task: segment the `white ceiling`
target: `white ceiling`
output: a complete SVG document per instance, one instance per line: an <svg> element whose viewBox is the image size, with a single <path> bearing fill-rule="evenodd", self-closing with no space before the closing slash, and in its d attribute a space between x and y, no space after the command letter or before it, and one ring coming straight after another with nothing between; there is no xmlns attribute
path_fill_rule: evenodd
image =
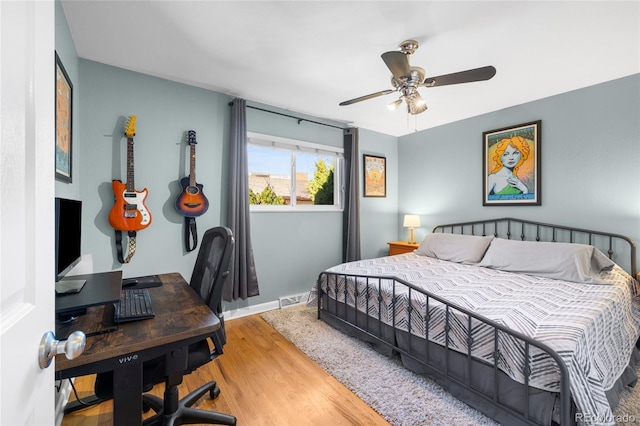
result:
<svg viewBox="0 0 640 426"><path fill-rule="evenodd" d="M402 135L640 72L640 1L533 1L412 1L123 1L61 0L78 55L83 58L216 91L254 101L395 136ZM426 69L426 76L436 76L488 65L496 66L497 75L488 81L419 89L430 109L417 116L408 116L404 108L389 112L385 105L398 97L395 93L347 106L338 106L339 102L391 88L390 73L379 55L394 49L405 39L416 39L421 45L411 59L411 64Z"/></svg>

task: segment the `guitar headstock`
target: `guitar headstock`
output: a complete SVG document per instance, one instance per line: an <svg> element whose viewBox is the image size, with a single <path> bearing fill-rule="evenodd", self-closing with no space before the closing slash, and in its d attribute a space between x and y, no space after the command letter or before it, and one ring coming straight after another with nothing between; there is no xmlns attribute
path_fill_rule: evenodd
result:
<svg viewBox="0 0 640 426"><path fill-rule="evenodd" d="M124 132L127 138L132 138L135 136L136 132L135 126L137 117L134 115L129 116L129 117L125 126Z"/></svg>
<svg viewBox="0 0 640 426"><path fill-rule="evenodd" d="M197 144L196 137L196 131L192 130L189 130L188 133L188 143L191 144Z"/></svg>

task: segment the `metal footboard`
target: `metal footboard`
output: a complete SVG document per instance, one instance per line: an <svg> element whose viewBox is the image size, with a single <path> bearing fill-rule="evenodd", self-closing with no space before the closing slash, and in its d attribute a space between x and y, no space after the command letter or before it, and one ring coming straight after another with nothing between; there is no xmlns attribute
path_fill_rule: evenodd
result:
<svg viewBox="0 0 640 426"><path fill-rule="evenodd" d="M561 358L554 350L532 338L470 311L401 279L387 276L364 276L324 271L319 275L316 289L318 293L318 319L332 318L347 327L351 328L366 340L386 346L424 366L426 372L445 384L454 386L460 392L473 395L476 400L480 400L492 408L487 415L506 424L532 425L537 423L533 418L529 395L532 388L529 383L532 372L530 361L534 357L548 355L559 372L560 425L574 424L571 420L571 403L568 370ZM524 390L524 406L522 410L517 410L500 399L504 373L500 369L501 360L510 354L505 354L500 344L505 339L514 339L522 349L523 366L522 371ZM430 332L434 304L444 310L444 344L444 361L435 362L429 351L436 351L442 344L434 344ZM472 355L475 334L480 328L486 336L488 329L493 336L492 361L479 360ZM493 382L484 387L474 384L472 362L481 362L493 370ZM402 347L390 333L384 331L388 329L405 329L409 347ZM467 353L451 350L449 343L454 340L467 342ZM459 328L453 329L450 324L461 319L467 323L465 336L459 336ZM452 357L464 357L464 372L452 367ZM407 320L400 324L396 323L400 309L408 311ZM426 334L426 340L415 334L419 328ZM425 345L426 352L419 353L413 349ZM355 291L350 291L347 282L355 282ZM418 318L422 322L421 327L417 325ZM456 397L474 406L463 398Z"/></svg>

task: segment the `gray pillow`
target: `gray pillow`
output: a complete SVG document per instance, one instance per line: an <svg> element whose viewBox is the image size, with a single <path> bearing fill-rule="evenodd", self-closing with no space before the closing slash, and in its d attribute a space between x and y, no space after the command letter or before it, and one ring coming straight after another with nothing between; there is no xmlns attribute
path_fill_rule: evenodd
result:
<svg viewBox="0 0 640 426"><path fill-rule="evenodd" d="M415 252L417 254L458 263L471 264L475 264L481 260L494 236L479 236L443 233L434 233L427 235Z"/></svg>
<svg viewBox="0 0 640 426"><path fill-rule="evenodd" d="M573 282L596 284L607 284L608 282L602 279L601 272L610 269L614 266L614 262L597 249L590 245L554 242L539 242L511 240L496 238L491 243L484 257L477 265L500 270L544 277Z"/></svg>

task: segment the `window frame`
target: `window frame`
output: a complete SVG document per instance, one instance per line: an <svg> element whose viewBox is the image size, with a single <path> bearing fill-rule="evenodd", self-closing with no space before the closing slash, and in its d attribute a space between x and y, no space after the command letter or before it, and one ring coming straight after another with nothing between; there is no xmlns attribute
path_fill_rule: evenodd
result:
<svg viewBox="0 0 640 426"><path fill-rule="evenodd" d="M250 212L342 212L344 208L344 148L321 144L252 132L247 132L247 146L255 146L280 149L289 152L291 156L291 167L290 171L291 187L291 199L295 201L296 185L296 163L295 159L298 152L303 153L314 153L322 155L334 155L336 159L334 169L334 205L316 205L310 204L296 205L262 205L250 204ZM247 170L247 179L251 171ZM308 176L312 179L314 176Z"/></svg>

